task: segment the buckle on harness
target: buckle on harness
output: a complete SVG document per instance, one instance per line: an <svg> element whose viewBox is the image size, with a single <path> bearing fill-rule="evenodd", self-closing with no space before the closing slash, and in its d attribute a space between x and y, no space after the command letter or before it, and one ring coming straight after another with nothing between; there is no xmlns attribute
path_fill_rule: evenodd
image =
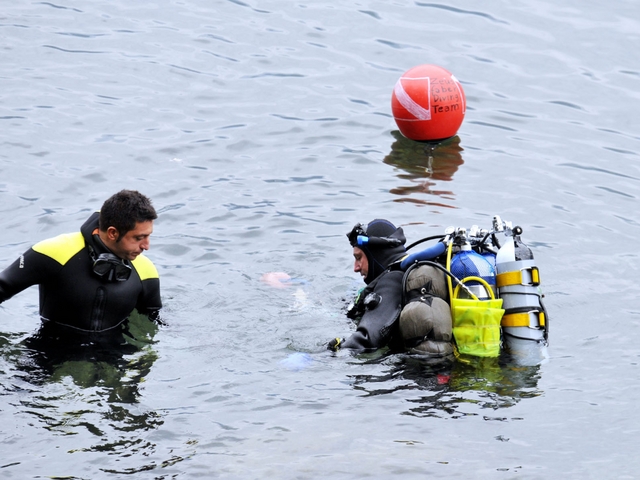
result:
<svg viewBox="0 0 640 480"><path fill-rule="evenodd" d="M519 270L501 273L496 276L496 284L498 288L517 285L528 286L539 286L540 282L539 269L535 266L531 266L529 267L525 267ZM525 272L529 274L525 276ZM528 281L529 276L531 280Z"/></svg>

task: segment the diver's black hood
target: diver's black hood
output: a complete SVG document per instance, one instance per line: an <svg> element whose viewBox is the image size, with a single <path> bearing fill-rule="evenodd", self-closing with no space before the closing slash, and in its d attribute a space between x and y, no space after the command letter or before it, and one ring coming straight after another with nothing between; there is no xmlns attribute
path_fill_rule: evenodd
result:
<svg viewBox="0 0 640 480"><path fill-rule="evenodd" d="M374 280L387 269L389 265L403 257L406 253L405 244L406 238L401 227L397 227L387 220L383 219L375 219L365 227L359 224L347 235L352 246L360 248L366 255L368 262L368 273L364 280L367 285ZM397 240L397 244L378 244L374 239L390 239ZM361 245L357 244L357 235L365 236L369 238L369 242Z"/></svg>

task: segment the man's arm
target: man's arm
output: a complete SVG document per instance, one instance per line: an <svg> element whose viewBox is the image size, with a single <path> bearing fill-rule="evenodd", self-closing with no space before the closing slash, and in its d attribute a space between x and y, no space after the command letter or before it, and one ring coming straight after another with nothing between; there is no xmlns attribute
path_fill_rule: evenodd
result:
<svg viewBox="0 0 640 480"><path fill-rule="evenodd" d="M61 264L47 256L37 252L31 248L22 255L8 267L0 273L0 303L1 303L29 287L40 283L50 275L54 274L61 269Z"/></svg>
<svg viewBox="0 0 640 480"><path fill-rule="evenodd" d="M146 256L139 256L132 263L139 275L142 285L142 291L139 296L137 301L136 308L142 314L148 315L151 320L161 323L159 315L159 311L162 307L160 291L160 284L158 271L152 262Z"/></svg>
<svg viewBox="0 0 640 480"><path fill-rule="evenodd" d="M393 271L382 274L376 282L372 292L364 300L366 308L355 332L346 340L340 343L339 348L348 348L356 352L372 351L387 345L391 336L393 326L401 311L402 289L402 281L403 273L399 271Z"/></svg>

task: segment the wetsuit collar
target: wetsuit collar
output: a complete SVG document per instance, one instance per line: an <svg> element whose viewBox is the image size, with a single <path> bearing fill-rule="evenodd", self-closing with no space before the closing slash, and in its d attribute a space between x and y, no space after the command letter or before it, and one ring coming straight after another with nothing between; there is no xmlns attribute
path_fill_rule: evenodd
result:
<svg viewBox="0 0 640 480"><path fill-rule="evenodd" d="M95 212L89 218L81 227L81 232L85 240L86 245L93 262L93 270L96 275L109 281L126 281L130 276L132 268L131 263L127 260L118 257L104 244L99 235L98 229L99 225L99 212Z"/></svg>
<svg viewBox="0 0 640 480"><path fill-rule="evenodd" d="M83 224L80 229L86 244L92 246L98 254L103 253L111 253L108 248L104 245L102 241L97 242L94 236L94 232L98 229L99 223L99 212L94 212Z"/></svg>

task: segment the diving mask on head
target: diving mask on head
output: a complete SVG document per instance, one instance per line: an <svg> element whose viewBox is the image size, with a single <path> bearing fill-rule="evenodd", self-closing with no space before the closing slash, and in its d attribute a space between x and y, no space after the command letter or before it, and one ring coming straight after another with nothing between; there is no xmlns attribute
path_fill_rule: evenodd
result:
<svg viewBox="0 0 640 480"><path fill-rule="evenodd" d="M362 224L358 223L353 227L352 231L347 234L347 236L352 247L361 247L365 245L369 245L373 247L396 247L404 244L403 240L396 238L384 237L368 236L366 231Z"/></svg>
<svg viewBox="0 0 640 480"><path fill-rule="evenodd" d="M350 243L353 247L361 245L358 240L361 237L366 237L366 231L362 224L357 223L353 228L347 235Z"/></svg>

